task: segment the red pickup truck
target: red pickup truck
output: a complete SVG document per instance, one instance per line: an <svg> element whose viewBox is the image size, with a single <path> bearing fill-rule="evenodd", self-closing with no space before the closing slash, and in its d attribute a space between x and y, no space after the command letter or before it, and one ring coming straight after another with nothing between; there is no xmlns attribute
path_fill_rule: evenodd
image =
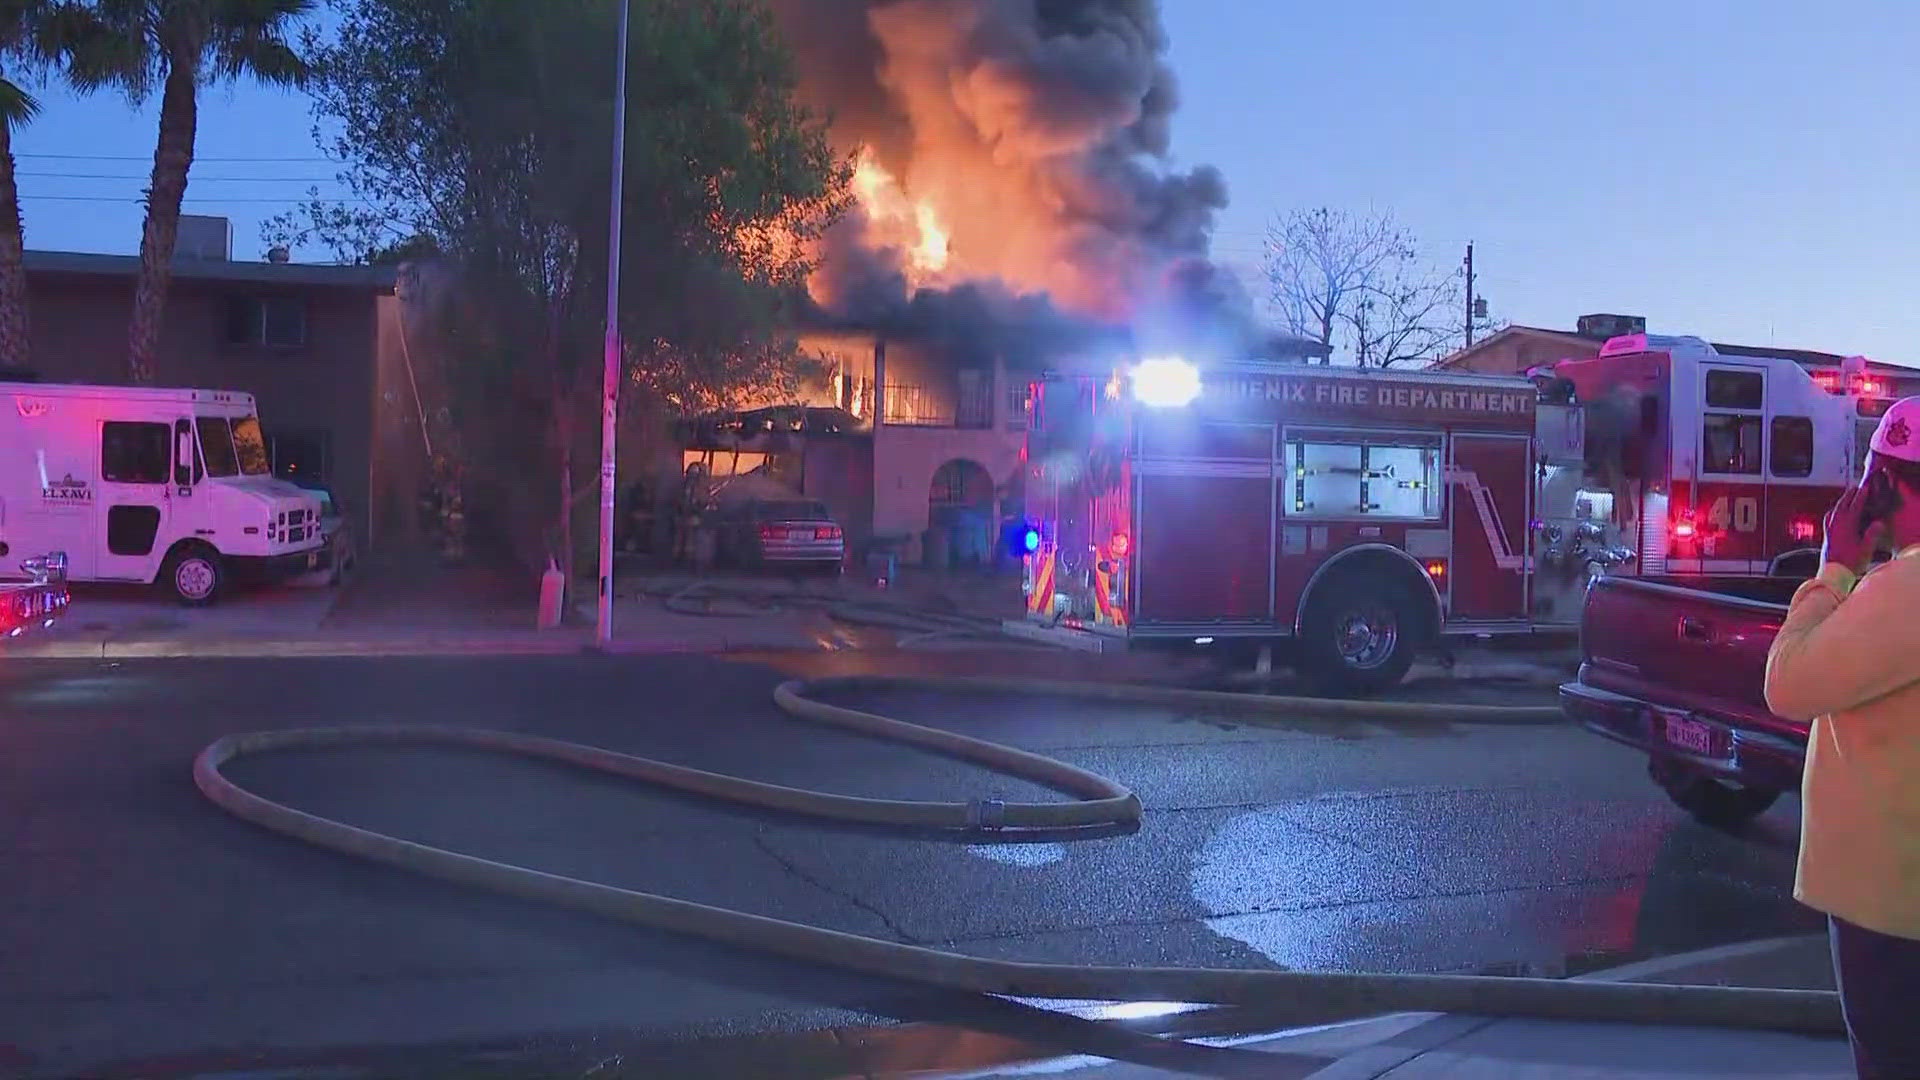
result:
<svg viewBox="0 0 1920 1080"><path fill-rule="evenodd" d="M1564 713L1593 732L1648 753L1650 775L1680 807L1710 826L1733 829L1766 811L1783 792L1799 790L1809 725L1781 719L1767 708L1762 691L1767 653L1801 577L1734 578L1600 577L1593 581L1586 596L1581 629L1582 662L1576 680L1559 688Z"/></svg>

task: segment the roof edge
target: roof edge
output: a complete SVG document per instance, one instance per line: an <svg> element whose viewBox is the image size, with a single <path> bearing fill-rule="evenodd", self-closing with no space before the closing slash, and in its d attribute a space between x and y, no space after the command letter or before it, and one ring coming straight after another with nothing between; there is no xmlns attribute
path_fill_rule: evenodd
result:
<svg viewBox="0 0 1920 1080"><path fill-rule="evenodd" d="M385 293L394 291L397 268L384 266L277 263L177 257L172 262L173 277L181 280L354 289ZM140 272L141 258L132 255L42 250L26 250L22 263L28 274L59 274L102 277L135 277Z"/></svg>

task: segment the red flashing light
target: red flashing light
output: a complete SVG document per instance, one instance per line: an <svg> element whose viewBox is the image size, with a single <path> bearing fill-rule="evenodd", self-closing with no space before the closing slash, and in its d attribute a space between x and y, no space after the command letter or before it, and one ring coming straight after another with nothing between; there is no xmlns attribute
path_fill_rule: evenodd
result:
<svg viewBox="0 0 1920 1080"><path fill-rule="evenodd" d="M1675 538L1681 540L1691 540L1697 535L1697 527L1693 519L1692 510L1682 511L1672 526L1672 533Z"/></svg>
<svg viewBox="0 0 1920 1080"><path fill-rule="evenodd" d="M1839 392L1842 386L1841 376L1836 372L1814 372L1813 378L1817 386L1828 392Z"/></svg>
<svg viewBox="0 0 1920 1080"><path fill-rule="evenodd" d="M1789 532L1791 539L1797 542L1811 542L1817 534L1816 524L1812 518L1802 517L1792 520L1789 524Z"/></svg>
<svg viewBox="0 0 1920 1080"><path fill-rule="evenodd" d="M1110 540L1110 551L1114 557L1125 557L1129 551L1130 541L1128 535L1124 533L1116 533Z"/></svg>

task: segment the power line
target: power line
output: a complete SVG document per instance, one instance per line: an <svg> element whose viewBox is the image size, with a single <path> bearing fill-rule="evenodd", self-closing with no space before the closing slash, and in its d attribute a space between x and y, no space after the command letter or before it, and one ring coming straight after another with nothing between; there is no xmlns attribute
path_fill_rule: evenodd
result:
<svg viewBox="0 0 1920 1080"><path fill-rule="evenodd" d="M303 197L244 197L232 198L210 197L184 197L182 203L216 203L221 204L244 203L270 203L286 205L299 204L303 205L315 202L345 204L371 204L370 200L350 198L325 198L315 199ZM138 204L143 200L136 196L44 195L21 193L20 198L25 201L61 201L104 202Z"/></svg>
<svg viewBox="0 0 1920 1080"><path fill-rule="evenodd" d="M335 159L324 157L235 157L194 155L193 161L199 162L266 163L274 162L293 163L321 163L342 164ZM62 160L150 162L153 158L149 155L109 155L30 153L15 152L15 158Z"/></svg>
<svg viewBox="0 0 1920 1080"><path fill-rule="evenodd" d="M249 182L322 183L338 182L339 177L206 177L189 175L189 180L196 183L215 182ZM16 173L18 177L27 178L117 180L147 182L151 178L147 176L116 174L44 172L28 171Z"/></svg>

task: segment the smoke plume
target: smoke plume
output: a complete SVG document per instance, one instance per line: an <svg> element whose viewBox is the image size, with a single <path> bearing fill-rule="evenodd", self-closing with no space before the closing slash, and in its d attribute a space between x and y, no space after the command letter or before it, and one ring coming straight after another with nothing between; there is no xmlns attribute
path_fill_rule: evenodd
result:
<svg viewBox="0 0 1920 1080"><path fill-rule="evenodd" d="M842 315L865 317L896 309L919 287L948 288L965 282L1012 295L1041 294L1072 314L1131 325L1245 313L1245 294L1207 259L1213 217L1226 203L1225 181L1211 166L1176 172L1167 166L1170 120L1178 100L1156 0L773 0L774 13L797 54L804 98L831 117L833 138L849 154L864 147L883 174L939 224L939 250L916 250L868 199L825 239L815 295Z"/></svg>

